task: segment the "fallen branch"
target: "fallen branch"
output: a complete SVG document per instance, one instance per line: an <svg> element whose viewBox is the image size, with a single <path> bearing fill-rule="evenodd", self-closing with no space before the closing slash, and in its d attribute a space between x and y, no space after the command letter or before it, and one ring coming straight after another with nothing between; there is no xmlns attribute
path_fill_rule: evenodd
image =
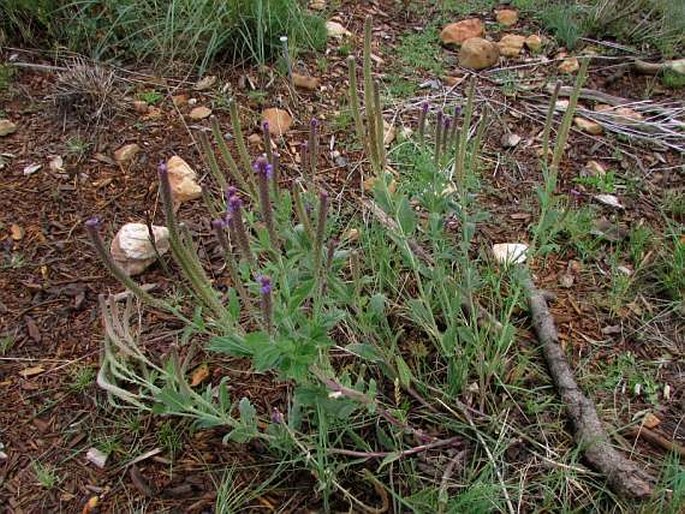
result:
<svg viewBox="0 0 685 514"><path fill-rule="evenodd" d="M675 441L668 440L668 439L658 433L643 426L631 426L624 431L632 437L636 438L640 437L644 440L665 450L677 453L680 457L685 459L685 447L679 444Z"/></svg>
<svg viewBox="0 0 685 514"><path fill-rule="evenodd" d="M637 59L633 63L634 69L640 73L654 75L669 70L681 74L685 73L685 59L681 59L661 62L659 63L651 63Z"/></svg>
<svg viewBox="0 0 685 514"><path fill-rule="evenodd" d="M638 467L613 447L606 432L602 426L594 404L582 391L576 382L559 342L558 335L553 318L549 310L544 293L536 288L527 271L522 283L526 291L534 329L543 347L543 352L548 368L567 411L573 426L575 440L588 464L606 477L609 486L618 494L624 497L639 499L645 499L652 495L655 479Z"/></svg>

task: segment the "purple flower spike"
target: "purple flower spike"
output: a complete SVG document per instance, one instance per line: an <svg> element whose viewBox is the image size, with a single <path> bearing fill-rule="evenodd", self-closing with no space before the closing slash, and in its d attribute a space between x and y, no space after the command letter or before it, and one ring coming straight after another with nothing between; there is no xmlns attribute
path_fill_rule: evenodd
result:
<svg viewBox="0 0 685 514"><path fill-rule="evenodd" d="M257 281L260 286L260 290L261 294L265 295L269 295L272 291L272 286L271 277L264 275L257 276Z"/></svg>
<svg viewBox="0 0 685 514"><path fill-rule="evenodd" d="M316 118L312 118L310 122L310 126L313 128L317 128L318 126L318 119Z"/></svg>
<svg viewBox="0 0 685 514"><path fill-rule="evenodd" d="M102 224L102 221L100 217L96 216L90 218L85 222L85 226L89 229L95 230L99 230Z"/></svg>
<svg viewBox="0 0 685 514"><path fill-rule="evenodd" d="M268 132L270 128L269 123L268 121L264 121L262 125L262 128L264 132Z"/></svg>
<svg viewBox="0 0 685 514"><path fill-rule="evenodd" d="M236 195L238 191L236 187L232 186L228 186L230 187L227 187L225 195L227 199L228 199Z"/></svg>
<svg viewBox="0 0 685 514"><path fill-rule="evenodd" d="M429 103L427 102L423 102L422 107L422 111L424 115L427 114L427 113L429 109Z"/></svg>
<svg viewBox="0 0 685 514"><path fill-rule="evenodd" d="M228 203L228 210L230 214L235 214L242 208L243 202L240 197L235 194L229 198Z"/></svg>
<svg viewBox="0 0 685 514"><path fill-rule="evenodd" d="M159 162L158 167L158 173L160 177L165 176L168 174L168 169L166 164L163 160Z"/></svg>
<svg viewBox="0 0 685 514"><path fill-rule="evenodd" d="M284 422L284 418L283 413L278 410L275 406L272 410L271 419L273 424L283 424Z"/></svg>
<svg viewBox="0 0 685 514"><path fill-rule="evenodd" d="M227 224L225 219L221 218L218 218L211 221L211 223L212 227L216 230L221 230L226 228Z"/></svg>
<svg viewBox="0 0 685 514"><path fill-rule="evenodd" d="M271 178L273 171L273 166L269 162L266 156L262 155L263 156L258 157L253 164L253 168L257 174L263 177Z"/></svg>

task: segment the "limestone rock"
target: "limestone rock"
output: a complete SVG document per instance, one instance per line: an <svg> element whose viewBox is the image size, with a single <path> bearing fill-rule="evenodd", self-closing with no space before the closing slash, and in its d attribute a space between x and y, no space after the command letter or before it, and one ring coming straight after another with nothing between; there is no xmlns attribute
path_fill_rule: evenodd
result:
<svg viewBox="0 0 685 514"><path fill-rule="evenodd" d="M277 108L267 108L262 113L262 122L268 122L270 131L273 136L279 137L289 130L293 121L291 116L287 111Z"/></svg>
<svg viewBox="0 0 685 514"><path fill-rule="evenodd" d="M203 91L209 89L216 83L217 79L216 75L207 75L198 81L193 87L194 90L199 91Z"/></svg>
<svg viewBox="0 0 685 514"><path fill-rule="evenodd" d="M139 144L132 143L123 146L118 149L114 152L114 158L116 162L120 163L124 163L129 161L135 157L140 150Z"/></svg>
<svg viewBox="0 0 685 514"><path fill-rule="evenodd" d="M208 117L212 114L212 110L207 107L203 106L193 107L188 116L193 120L199 121Z"/></svg>
<svg viewBox="0 0 685 514"><path fill-rule="evenodd" d="M292 74L293 83L296 87L312 91L318 90L321 81L317 78L296 73Z"/></svg>
<svg viewBox="0 0 685 514"><path fill-rule="evenodd" d="M135 111L140 114L144 114L148 112L148 103L142 100L134 100L132 104Z"/></svg>
<svg viewBox="0 0 685 514"><path fill-rule="evenodd" d="M510 9L504 9L496 11L496 21L501 25L508 27L515 25L518 20L518 15L517 11Z"/></svg>
<svg viewBox="0 0 685 514"><path fill-rule="evenodd" d="M523 48L526 38L523 36L511 34L508 34L503 36L501 40L497 44L500 54L506 57L514 57L518 56Z"/></svg>
<svg viewBox="0 0 685 514"><path fill-rule="evenodd" d="M462 44L458 57L459 63L462 67L478 70L488 68L497 64L499 57L498 47L493 43L479 37L475 37L467 40Z"/></svg>
<svg viewBox="0 0 685 514"><path fill-rule="evenodd" d="M604 177L606 174L606 170L602 164L595 160L589 160L585 165L584 170L591 176L600 177Z"/></svg>
<svg viewBox="0 0 685 514"><path fill-rule="evenodd" d="M565 59L558 65L558 70L563 73L573 73L579 69L579 62L577 58L573 57Z"/></svg>
<svg viewBox="0 0 685 514"><path fill-rule="evenodd" d="M17 125L9 120L7 119L0 119L0 136L5 136L14 133L17 129Z"/></svg>
<svg viewBox="0 0 685 514"><path fill-rule="evenodd" d="M326 7L326 1L324 0L312 0L309 4L309 9L320 11L325 9Z"/></svg>
<svg viewBox="0 0 685 514"><path fill-rule="evenodd" d="M173 103L175 107L179 107L179 108L188 104L188 95L186 94L179 94L171 97Z"/></svg>
<svg viewBox="0 0 685 514"><path fill-rule="evenodd" d="M493 245L492 251L495 258L498 262L508 264L521 264L525 262L527 258L528 245L517 243L501 243Z"/></svg>
<svg viewBox="0 0 685 514"><path fill-rule="evenodd" d="M176 209L183 202L196 199L202 196L202 188L197 182L197 174L187 162L178 156L172 156L167 162L168 175L174 202Z"/></svg>
<svg viewBox="0 0 685 514"><path fill-rule="evenodd" d="M535 53L539 52L542 48L543 42L542 38L539 35L533 34L528 36L525 40L525 45L530 51Z"/></svg>
<svg viewBox="0 0 685 514"><path fill-rule="evenodd" d="M467 40L476 37L481 37L484 33L484 26L481 20L477 18L470 18L458 22L449 24L444 27L440 34L440 39L444 45L451 45L460 46Z"/></svg>
<svg viewBox="0 0 685 514"><path fill-rule="evenodd" d="M136 275L141 273L156 260L157 255L151 242L147 225L140 223L126 223L117 233L110 246L111 255L117 264L129 275ZM153 225L152 230L157 250L161 256L169 250L169 232L166 227Z"/></svg>
<svg viewBox="0 0 685 514"><path fill-rule="evenodd" d="M602 126L597 123L587 119L580 117L574 117L573 121L577 128L589 134L594 135L598 135L602 134L603 130Z"/></svg>
<svg viewBox="0 0 685 514"><path fill-rule="evenodd" d="M348 36L352 36L352 33L339 23L334 21L327 21L325 25L327 32L330 37L342 38Z"/></svg>

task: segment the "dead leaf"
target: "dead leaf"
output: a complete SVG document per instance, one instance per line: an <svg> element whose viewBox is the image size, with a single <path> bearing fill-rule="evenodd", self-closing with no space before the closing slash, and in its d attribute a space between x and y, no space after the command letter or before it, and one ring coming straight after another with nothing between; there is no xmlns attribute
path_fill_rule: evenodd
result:
<svg viewBox="0 0 685 514"><path fill-rule="evenodd" d="M28 333L31 338L36 342L41 342L42 336L39 328L35 321L30 316L26 316L25 321L27 328Z"/></svg>
<svg viewBox="0 0 685 514"><path fill-rule="evenodd" d="M196 369L192 372L191 379L191 384L190 382L191 387L195 387L199 385L206 380L209 376L209 369L207 364L204 363L195 368Z"/></svg>
<svg viewBox="0 0 685 514"><path fill-rule="evenodd" d="M616 208L621 209L625 208L620 202L618 198L614 195L606 194L600 194L592 196L594 199L605 205Z"/></svg>
<svg viewBox="0 0 685 514"><path fill-rule="evenodd" d="M27 368L26 368L20 371L19 373L23 378L27 378L38 375L44 372L46 370L41 366L35 366Z"/></svg>
<svg viewBox="0 0 685 514"><path fill-rule="evenodd" d="M38 171L42 168L42 164L34 164L36 163L29 165L24 168L23 173L24 176L28 176L32 175Z"/></svg>
<svg viewBox="0 0 685 514"><path fill-rule="evenodd" d="M92 496L86 503L83 508L81 514L94 514L95 510L98 506L99 502L99 496Z"/></svg>
<svg viewBox="0 0 685 514"><path fill-rule="evenodd" d="M661 419L657 417L657 416L650 412L649 412L644 416L643 421L643 426L650 429L654 428L660 424L661 423Z"/></svg>

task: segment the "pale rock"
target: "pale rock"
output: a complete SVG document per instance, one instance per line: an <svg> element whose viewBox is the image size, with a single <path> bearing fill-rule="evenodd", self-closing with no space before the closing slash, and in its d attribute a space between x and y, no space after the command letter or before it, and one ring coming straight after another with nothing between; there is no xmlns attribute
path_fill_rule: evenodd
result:
<svg viewBox="0 0 685 514"><path fill-rule="evenodd" d="M132 276L140 274L152 264L158 258L151 241L148 226L142 223L126 223L117 233L110 246L110 252L115 262L128 274ZM153 225L152 230L157 250L161 256L169 250L169 232L166 227Z"/></svg>
<svg viewBox="0 0 685 514"><path fill-rule="evenodd" d="M256 146L262 143L262 139L261 135L257 133L253 133L247 137L247 142L252 145Z"/></svg>
<svg viewBox="0 0 685 514"><path fill-rule="evenodd" d="M142 100L134 100L132 104L135 111L140 114L144 114L147 113L148 109L148 103Z"/></svg>
<svg viewBox="0 0 685 514"><path fill-rule="evenodd" d="M179 94L171 97L173 105L178 108L188 104L188 95L184 94Z"/></svg>
<svg viewBox="0 0 685 514"><path fill-rule="evenodd" d="M606 171L602 164L595 160L589 160L585 165L585 169L589 175L599 177L603 177L606 175Z"/></svg>
<svg viewBox="0 0 685 514"><path fill-rule="evenodd" d="M533 34L526 37L525 42L526 47L532 52L537 53L542 49L543 41L539 35Z"/></svg>
<svg viewBox="0 0 685 514"><path fill-rule="evenodd" d="M519 144L522 139L522 137L517 134L510 132L505 132L501 139L501 144L503 148L514 148Z"/></svg>
<svg viewBox="0 0 685 514"><path fill-rule="evenodd" d="M293 121L291 116L287 111L277 108L267 108L262 113L262 122L268 122L271 134L276 137L280 137L290 129Z"/></svg>
<svg viewBox="0 0 685 514"><path fill-rule="evenodd" d="M555 110L559 110L563 112L565 112L568 107L570 103L569 100L563 99L555 101Z"/></svg>
<svg viewBox="0 0 685 514"><path fill-rule="evenodd" d="M181 203L202 197L202 188L197 182L197 174L187 162L178 156L172 156L167 162L168 175L175 207L178 208Z"/></svg>
<svg viewBox="0 0 685 514"><path fill-rule="evenodd" d="M614 195L606 194L598 194L593 196L594 199L605 205L619 209L624 209L624 206L620 202L618 198Z"/></svg>
<svg viewBox="0 0 685 514"><path fill-rule="evenodd" d="M517 11L510 9L502 9L496 11L496 21L501 25L508 27L512 26L516 24L518 20L518 15Z"/></svg>
<svg viewBox="0 0 685 514"><path fill-rule="evenodd" d="M27 166L23 169L23 175L26 176L30 176L34 174L42 168L42 164L34 163Z"/></svg>
<svg viewBox="0 0 685 514"><path fill-rule="evenodd" d="M352 33L339 23L334 21L326 21L325 25L327 32L330 37L340 38L348 36L352 36Z"/></svg>
<svg viewBox="0 0 685 514"><path fill-rule="evenodd" d="M207 75L194 84L193 89L197 91L201 91L209 89L216 83L217 79L216 75Z"/></svg>
<svg viewBox="0 0 685 514"><path fill-rule="evenodd" d="M477 18L470 18L458 22L449 24L444 27L440 34L440 40L445 45L452 45L459 46L469 39L476 37L480 37L484 35L484 26L481 20Z"/></svg>
<svg viewBox="0 0 685 514"><path fill-rule="evenodd" d="M63 158L59 155L50 156L49 167L52 172L64 172L64 163Z"/></svg>
<svg viewBox="0 0 685 514"><path fill-rule="evenodd" d="M646 428L651 429L655 428L661 423L661 419L655 415L651 412L647 412L644 417L642 423Z"/></svg>
<svg viewBox="0 0 685 514"><path fill-rule="evenodd" d="M579 69L579 62L577 58L573 57L562 60L558 67L558 70L563 73L573 73Z"/></svg>
<svg viewBox="0 0 685 514"><path fill-rule="evenodd" d="M628 107L616 107L604 104L598 104L594 110L598 112L612 115L616 121L626 124L630 124L634 122L639 122L644 119L642 114Z"/></svg>
<svg viewBox="0 0 685 514"><path fill-rule="evenodd" d="M493 43L479 37L474 37L465 41L461 47L458 58L460 66L476 70L481 70L496 65L499 59L499 52L497 46Z"/></svg>
<svg viewBox="0 0 685 514"><path fill-rule="evenodd" d="M571 274L569 273L565 273L561 275L560 280L560 286L567 289L572 287L575 281L575 277Z"/></svg>
<svg viewBox="0 0 685 514"><path fill-rule="evenodd" d="M324 0L312 0L309 4L309 8L313 10L320 11L325 9L326 5L326 1Z"/></svg>
<svg viewBox="0 0 685 514"><path fill-rule="evenodd" d="M674 60L670 61L665 64L666 68L674 72L681 74L685 74L685 59Z"/></svg>
<svg viewBox="0 0 685 514"><path fill-rule="evenodd" d="M521 52L523 48L526 38L523 36L511 34L508 34L503 36L497 44L500 54L506 57L514 57L518 56Z"/></svg>
<svg viewBox="0 0 685 514"><path fill-rule="evenodd" d="M493 255L498 262L508 264L521 264L525 262L527 258L528 245L517 243L500 243L493 245L492 249Z"/></svg>
<svg viewBox="0 0 685 514"><path fill-rule="evenodd" d="M575 126L584 132L593 135L598 135L602 134L603 130L601 125L593 121L580 117L574 117L573 121Z"/></svg>
<svg viewBox="0 0 685 514"><path fill-rule="evenodd" d="M101 469L105 468L108 455L96 448L90 448L86 454L86 460L97 467Z"/></svg>
<svg viewBox="0 0 685 514"><path fill-rule="evenodd" d="M0 136L6 136L13 133L17 130L17 125L14 123L7 119L0 119Z"/></svg>
<svg viewBox="0 0 685 514"><path fill-rule="evenodd" d="M293 73L292 76L293 83L296 87L301 88L307 90L314 91L318 89L321 81L317 78L296 73Z"/></svg>
<svg viewBox="0 0 685 514"><path fill-rule="evenodd" d="M154 106L150 106L147 112L143 117L143 119L148 120L157 120L161 118L162 116L162 112L161 108Z"/></svg>
<svg viewBox="0 0 685 514"><path fill-rule="evenodd" d="M23 227L15 223L13 223L10 227L10 233L12 240L16 241L20 241L24 236L25 235L25 231Z"/></svg>
<svg viewBox="0 0 685 514"><path fill-rule="evenodd" d="M188 116L193 120L199 121L208 117L212 114L212 110L205 106L199 106L193 108L190 112Z"/></svg>
<svg viewBox="0 0 685 514"><path fill-rule="evenodd" d="M192 107L193 107L198 104L198 99L193 97L188 99L187 104Z"/></svg>
<svg viewBox="0 0 685 514"><path fill-rule="evenodd" d="M129 161L133 159L137 154L140 150L140 145L133 143L122 146L114 152L114 158L116 162L120 163L124 163Z"/></svg>

